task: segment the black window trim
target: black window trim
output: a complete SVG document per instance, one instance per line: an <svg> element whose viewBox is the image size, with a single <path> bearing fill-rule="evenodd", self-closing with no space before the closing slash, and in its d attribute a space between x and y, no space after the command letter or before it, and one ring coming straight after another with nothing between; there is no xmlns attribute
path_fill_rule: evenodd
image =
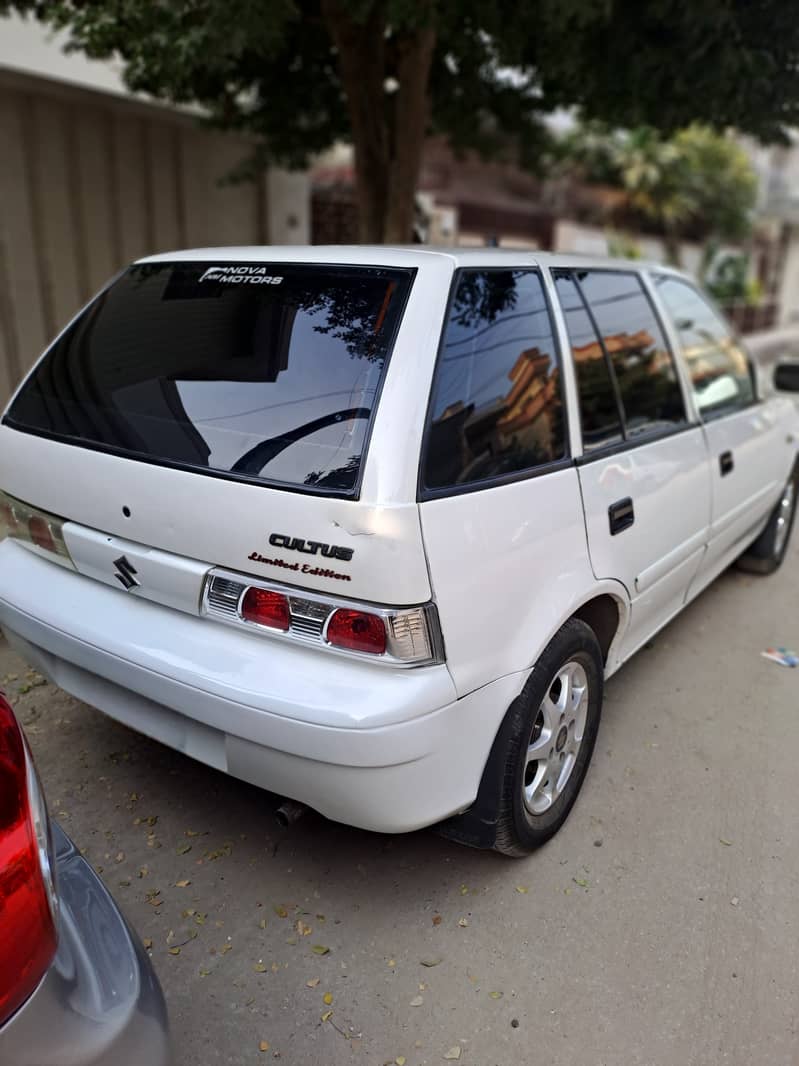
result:
<svg viewBox="0 0 799 1066"><path fill-rule="evenodd" d="M387 356L378 381L365 434L357 478L351 491L304 485L203 467L174 460L166 459L21 424L7 413L41 363L66 332L93 307L132 267L154 265L169 267L191 265L215 264L220 260L194 259L135 260L115 274L81 309L47 346L40 358L36 360L13 394L0 423L20 432L134 461L205 476L303 495L359 501L375 421L394 348L407 308L418 271L416 266L390 266L383 264L320 262L238 259L223 260L236 265L262 265L275 262L282 266L353 271L397 271L407 275L409 283L391 336L388 340Z"/></svg>
<svg viewBox="0 0 799 1066"><path fill-rule="evenodd" d="M562 266L552 266L551 271L553 279L557 276L571 276L583 302L607 360L609 358L602 335L578 278L573 276L576 272L626 274L635 277L659 327L662 338L675 370L676 380L683 406L684 421L674 426L637 433L628 436L626 415L618 387L617 378L610 359L611 379L617 399L617 408L623 416L620 424L624 440L595 448L586 454L581 421L579 426L582 454L575 459L576 465L582 465L595 459L619 453L627 448L637 447L676 435L696 427L702 420L692 421L689 413L677 356L672 347L663 318L642 277L642 268L598 265ZM577 397L579 411L579 387ZM574 361L570 350L573 368ZM682 351L678 355L682 360Z"/></svg>
<svg viewBox="0 0 799 1066"><path fill-rule="evenodd" d="M700 409L689 373L688 380L692 390L692 401L700 424L706 424L747 411L763 403L765 398L759 395L757 376L752 357L740 333L712 297L690 279L681 274L655 269L650 272L653 285L657 286L659 279L681 283L694 292L713 312L729 331L729 335L742 350L746 358L749 376L752 387L752 399L745 404L721 405L709 412L704 412ZM664 311L668 316L671 327L679 339L679 331L676 323L664 300L658 292L658 297L663 303ZM679 353L686 370L688 370L681 344Z"/></svg>
<svg viewBox="0 0 799 1066"><path fill-rule="evenodd" d="M425 410L425 419L417 472L417 503L480 491L527 480L566 469L574 465L571 449L569 416L564 385L564 355L560 344L552 300L545 281L543 267L538 264L511 263L500 266L485 266L473 265L455 268L452 278L435 358L432 377ZM432 409L446 333L454 300L462 274L469 272L490 273L511 271L537 274L540 282L553 340L553 351L559 372L559 386L563 424L564 454L558 459L523 470L457 485L428 488L424 483L424 471L432 425Z"/></svg>

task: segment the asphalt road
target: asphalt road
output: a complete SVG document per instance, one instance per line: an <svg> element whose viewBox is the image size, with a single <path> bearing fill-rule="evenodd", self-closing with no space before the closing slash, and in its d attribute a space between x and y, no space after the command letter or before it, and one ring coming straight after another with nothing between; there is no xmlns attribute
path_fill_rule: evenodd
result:
<svg viewBox="0 0 799 1066"><path fill-rule="evenodd" d="M765 661L759 652L773 643L799 647L799 537L780 575L764 579L728 572L609 683L598 747L581 797L562 833L530 859L515 861L458 847L429 832L391 838L348 829L310 814L286 832L274 823L275 799L134 734L38 680L3 645L0 667L31 740L53 811L97 868L150 947L170 1006L178 1065L263 1063L275 1059L300 1066L456 1061L484 1066L788 1065L799 1062L799 819L799 672Z"/></svg>

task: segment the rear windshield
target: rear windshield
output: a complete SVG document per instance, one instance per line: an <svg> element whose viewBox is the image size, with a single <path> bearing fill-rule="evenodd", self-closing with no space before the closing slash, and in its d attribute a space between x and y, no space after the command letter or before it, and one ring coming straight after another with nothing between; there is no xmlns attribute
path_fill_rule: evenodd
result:
<svg viewBox="0 0 799 1066"><path fill-rule="evenodd" d="M412 271L280 264L188 262L135 265L91 304L50 349L14 401L5 420L15 427L152 461L321 492L355 493L378 391L411 282Z"/></svg>

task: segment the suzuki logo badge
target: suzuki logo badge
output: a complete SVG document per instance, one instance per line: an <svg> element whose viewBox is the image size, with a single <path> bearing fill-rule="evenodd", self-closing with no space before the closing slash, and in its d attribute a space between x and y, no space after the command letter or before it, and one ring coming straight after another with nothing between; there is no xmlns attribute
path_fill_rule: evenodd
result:
<svg viewBox="0 0 799 1066"><path fill-rule="evenodd" d="M114 561L113 564L118 572L114 575L126 590L130 590L140 584L135 577L137 571L131 564L124 555Z"/></svg>

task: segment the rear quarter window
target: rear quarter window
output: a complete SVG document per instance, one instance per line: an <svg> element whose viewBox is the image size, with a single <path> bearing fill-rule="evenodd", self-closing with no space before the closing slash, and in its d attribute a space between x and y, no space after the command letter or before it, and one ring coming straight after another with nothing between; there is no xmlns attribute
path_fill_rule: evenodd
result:
<svg viewBox="0 0 799 1066"><path fill-rule="evenodd" d="M381 383L412 280L411 270L262 263L161 262L135 265L97 299L48 351L13 403L5 420L15 427L122 454L221 475L260 480L314 492L355 494Z"/></svg>
<svg viewBox="0 0 799 1066"><path fill-rule="evenodd" d="M431 399L422 468L422 490L440 492L520 476L567 456L560 369L548 306L539 273L532 270L467 270L458 273L438 358Z"/></svg>

